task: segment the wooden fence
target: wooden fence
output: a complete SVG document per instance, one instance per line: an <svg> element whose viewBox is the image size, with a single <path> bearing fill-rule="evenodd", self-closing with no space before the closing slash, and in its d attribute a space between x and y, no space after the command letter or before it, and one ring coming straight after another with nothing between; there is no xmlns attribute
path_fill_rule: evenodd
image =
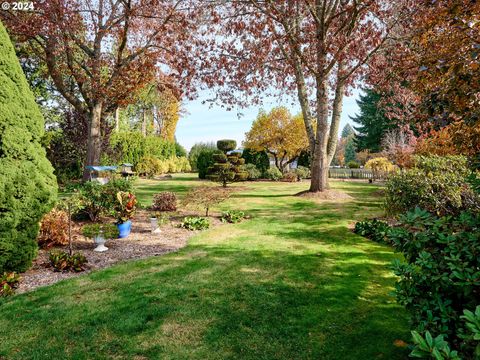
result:
<svg viewBox="0 0 480 360"><path fill-rule="evenodd" d="M386 179L389 173L385 172L375 172L375 175L372 170L368 169L357 169L335 168L329 168L329 178L344 179Z"/></svg>

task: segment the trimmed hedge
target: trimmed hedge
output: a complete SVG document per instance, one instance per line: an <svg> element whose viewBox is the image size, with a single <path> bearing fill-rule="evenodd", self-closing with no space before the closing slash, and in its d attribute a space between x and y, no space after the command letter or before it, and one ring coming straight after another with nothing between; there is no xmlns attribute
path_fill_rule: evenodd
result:
<svg viewBox="0 0 480 360"><path fill-rule="evenodd" d="M41 139L44 133L44 120L32 94L15 54L15 51L4 27L0 21L0 183L0 274L6 271L13 271L22 272L28 269L37 252L37 244L36 239L39 229L39 223L44 214L50 211L53 206L57 196L57 185L52 166L46 157L45 151L41 145Z"/></svg>

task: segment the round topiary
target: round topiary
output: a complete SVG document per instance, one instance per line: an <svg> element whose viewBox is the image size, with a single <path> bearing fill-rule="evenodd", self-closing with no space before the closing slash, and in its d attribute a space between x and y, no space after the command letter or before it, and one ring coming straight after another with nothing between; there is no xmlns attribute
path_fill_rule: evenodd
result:
<svg viewBox="0 0 480 360"><path fill-rule="evenodd" d="M235 140L225 139L221 140L218 140L217 143L217 148L225 153L229 151L231 151L235 149L237 144Z"/></svg>
<svg viewBox="0 0 480 360"><path fill-rule="evenodd" d="M218 154L213 154L213 160L218 163L226 163L228 159L226 155L223 153L216 153Z"/></svg>
<svg viewBox="0 0 480 360"><path fill-rule="evenodd" d="M44 121L23 73L11 42L2 23L0 23L0 181L0 272L13 271L21 272L28 269L37 252L37 244L36 239L39 229L39 222L45 213L49 212L53 206L57 195L57 185L52 166L46 157L45 151L41 145L41 139L44 133Z"/></svg>

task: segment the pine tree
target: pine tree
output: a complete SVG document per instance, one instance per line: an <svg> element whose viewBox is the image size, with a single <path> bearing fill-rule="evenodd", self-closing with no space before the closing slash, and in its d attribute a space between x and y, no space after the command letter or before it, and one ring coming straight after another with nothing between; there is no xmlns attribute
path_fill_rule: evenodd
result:
<svg viewBox="0 0 480 360"><path fill-rule="evenodd" d="M343 129L341 134L341 138L347 138L352 135L355 135L355 132L353 128L350 124L346 124Z"/></svg>
<svg viewBox="0 0 480 360"><path fill-rule="evenodd" d="M36 238L39 228L39 222L43 215L52 208L57 194L57 185L52 166L46 157L45 151L41 145L41 139L44 132L44 121L15 54L14 48L1 21L0 24L0 182L0 274L4 271L25 271L30 265L36 254L37 246Z"/></svg>
<svg viewBox="0 0 480 360"><path fill-rule="evenodd" d="M364 89L365 95L360 95L360 99L356 101L360 109L360 114L358 114L354 117L349 117L355 122L361 126L354 127L357 132L355 139L357 151L368 150L372 152L377 152L381 151L381 141L387 131L395 127L395 125L392 120L387 118L383 110L379 106L379 102L381 99L381 95L370 89Z"/></svg>
<svg viewBox="0 0 480 360"><path fill-rule="evenodd" d="M356 160L356 156L355 145L354 137L347 138L347 139L345 147L345 164L347 164L352 161L354 161Z"/></svg>

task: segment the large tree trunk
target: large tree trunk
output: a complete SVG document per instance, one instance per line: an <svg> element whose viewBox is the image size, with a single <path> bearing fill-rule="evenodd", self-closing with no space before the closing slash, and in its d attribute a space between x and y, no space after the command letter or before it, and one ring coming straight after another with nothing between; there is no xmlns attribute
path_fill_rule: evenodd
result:
<svg viewBox="0 0 480 360"><path fill-rule="evenodd" d="M321 75L316 78L317 86L317 126L315 147L312 160L310 192L320 192L328 189L328 165L327 146L329 130L328 117L328 94L327 79Z"/></svg>
<svg viewBox="0 0 480 360"><path fill-rule="evenodd" d="M336 149L338 140L338 136L340 120L343 106L343 101L345 89L345 85L343 79L337 79L337 84L335 92L335 96L333 104L331 125L327 148L328 162L329 167L331 163L335 154ZM339 65L340 69L342 67L340 63Z"/></svg>
<svg viewBox="0 0 480 360"><path fill-rule="evenodd" d="M103 108L103 102L99 101L94 105L93 110L90 115L88 127L88 133L87 154L86 165L99 165L100 161L101 151L101 123ZM89 171L85 169L83 176L84 180L87 180L89 177Z"/></svg>

